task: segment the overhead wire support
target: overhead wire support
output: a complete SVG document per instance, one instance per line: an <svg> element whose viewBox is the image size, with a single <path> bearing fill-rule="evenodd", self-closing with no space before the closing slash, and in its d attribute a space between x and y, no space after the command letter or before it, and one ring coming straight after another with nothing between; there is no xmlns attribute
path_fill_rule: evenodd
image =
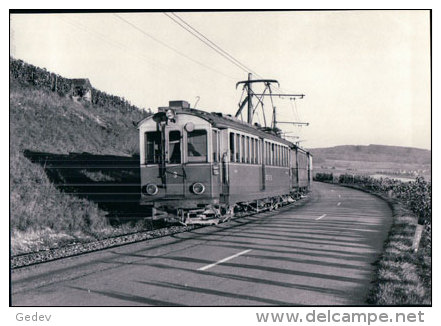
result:
<svg viewBox="0 0 441 326"><path fill-rule="evenodd" d="M282 121L277 121L277 124L281 124L279 123L286 124L301 125L309 126L309 123L307 122L298 122Z"/></svg>
<svg viewBox="0 0 441 326"><path fill-rule="evenodd" d="M296 97L301 99L307 95L303 94L287 94L277 93L274 93L270 94L256 94L254 95L263 96L271 96L286 97L290 97L290 99Z"/></svg>

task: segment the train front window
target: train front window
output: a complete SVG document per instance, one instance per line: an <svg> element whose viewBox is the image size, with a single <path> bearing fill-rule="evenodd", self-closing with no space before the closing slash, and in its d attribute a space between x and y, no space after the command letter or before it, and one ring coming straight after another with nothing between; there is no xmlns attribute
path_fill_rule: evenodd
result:
<svg viewBox="0 0 441 326"><path fill-rule="evenodd" d="M151 132L146 132L145 135L145 160L146 164L156 164L160 162L161 151L160 147L161 141L161 135L159 131L155 131Z"/></svg>
<svg viewBox="0 0 441 326"><path fill-rule="evenodd" d="M169 132L169 149L168 153L169 157L169 163L172 164L180 164L181 162L181 146L180 142L181 138L181 132L177 130L173 130Z"/></svg>
<svg viewBox="0 0 441 326"><path fill-rule="evenodd" d="M196 130L187 133L187 155L189 163L196 162L207 162L207 130Z"/></svg>

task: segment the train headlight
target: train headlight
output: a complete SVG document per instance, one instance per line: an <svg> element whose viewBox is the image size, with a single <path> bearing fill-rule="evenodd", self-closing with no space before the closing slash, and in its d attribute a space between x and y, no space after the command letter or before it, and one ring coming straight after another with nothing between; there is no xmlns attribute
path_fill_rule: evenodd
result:
<svg viewBox="0 0 441 326"><path fill-rule="evenodd" d="M168 109L166 112L166 116L168 120L174 120L175 118L175 111L172 109Z"/></svg>
<svg viewBox="0 0 441 326"><path fill-rule="evenodd" d="M204 193L205 189L205 187L202 183L198 182L197 182L193 184L191 188L192 188L193 193L197 194L195 195L200 195Z"/></svg>
<svg viewBox="0 0 441 326"><path fill-rule="evenodd" d="M185 127L184 127L187 132L192 132L194 131L194 127L195 127L193 122L189 122L185 124Z"/></svg>
<svg viewBox="0 0 441 326"><path fill-rule="evenodd" d="M159 190L156 184L146 184L148 185L144 186L144 193L148 195L153 196L157 194Z"/></svg>

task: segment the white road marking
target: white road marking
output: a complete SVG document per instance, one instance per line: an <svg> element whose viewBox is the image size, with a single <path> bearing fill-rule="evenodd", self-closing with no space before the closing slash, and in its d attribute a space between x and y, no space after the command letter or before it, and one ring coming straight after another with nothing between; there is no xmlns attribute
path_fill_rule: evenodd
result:
<svg viewBox="0 0 441 326"><path fill-rule="evenodd" d="M341 204L341 202L338 202L337 206L340 206Z"/></svg>
<svg viewBox="0 0 441 326"><path fill-rule="evenodd" d="M326 215L327 217L327 214L323 214L323 215L315 219L318 220L319 220L325 217Z"/></svg>
<svg viewBox="0 0 441 326"><path fill-rule="evenodd" d="M252 249L248 249L231 256L227 257L216 262L205 266L198 269L198 270L203 271L215 266L219 264L223 263L239 256L247 253L251 251L252 251Z"/></svg>
<svg viewBox="0 0 441 326"><path fill-rule="evenodd" d="M339 193L338 197L341 198L341 195Z"/></svg>

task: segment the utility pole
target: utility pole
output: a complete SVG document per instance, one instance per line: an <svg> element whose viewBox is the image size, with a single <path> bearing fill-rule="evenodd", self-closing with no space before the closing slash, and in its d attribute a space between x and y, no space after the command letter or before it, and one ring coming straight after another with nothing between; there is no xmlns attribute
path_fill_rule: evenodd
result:
<svg viewBox="0 0 441 326"><path fill-rule="evenodd" d="M251 83L252 75L253 74L249 73L248 76L247 92L248 98L248 107L247 122L250 124L252 124L253 114L252 95Z"/></svg>
<svg viewBox="0 0 441 326"><path fill-rule="evenodd" d="M277 120L276 119L276 108L277 107L273 106L273 121L272 128L275 129L276 127Z"/></svg>

